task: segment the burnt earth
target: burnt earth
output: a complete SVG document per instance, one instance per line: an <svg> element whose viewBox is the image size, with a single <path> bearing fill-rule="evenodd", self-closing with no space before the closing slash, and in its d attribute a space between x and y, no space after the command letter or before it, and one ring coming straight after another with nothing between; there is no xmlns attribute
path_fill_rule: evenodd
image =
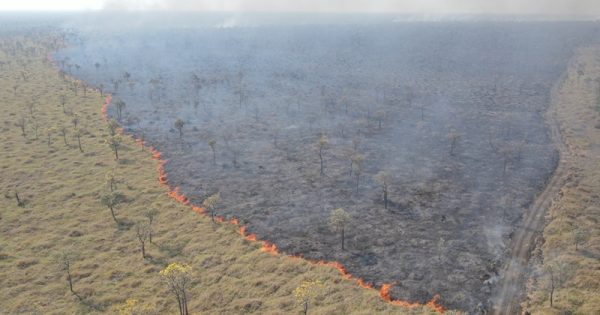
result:
<svg viewBox="0 0 600 315"><path fill-rule="evenodd" d="M79 34L74 45L56 56L82 67L73 74L105 88L127 103L121 122L129 132L142 136L165 154L170 184L178 187L197 205L212 193L221 192L220 215L240 217L259 238L273 241L283 252L343 263L351 273L376 284L394 283L393 296L413 301L426 301L440 293L444 305L472 312L488 308L490 292L504 259L510 233L518 225L522 213L553 171L558 160L543 119L552 86L559 77L573 48L590 35L587 23L472 23L384 23L372 25L295 25L227 28L140 28L109 35L99 30ZM328 226L330 212L341 206L354 218L347 232L346 250L341 250L339 237ZM361 139L356 149L366 157L357 190L355 175L350 176L349 151L353 151L355 138ZM383 169L391 175L388 210L384 208L380 187L372 177ZM320 175L317 142L322 133L329 138L329 146L324 152L324 175ZM181 140L173 122L180 117L185 123ZM460 135L451 155L451 132ZM208 140L216 140L215 164Z"/></svg>

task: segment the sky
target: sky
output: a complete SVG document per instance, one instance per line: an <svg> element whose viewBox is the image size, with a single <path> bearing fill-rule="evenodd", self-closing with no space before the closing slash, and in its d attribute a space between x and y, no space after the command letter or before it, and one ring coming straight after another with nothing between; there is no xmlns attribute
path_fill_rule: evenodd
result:
<svg viewBox="0 0 600 315"><path fill-rule="evenodd" d="M280 11L305 12L382 12L428 14L501 14L548 15L563 15L600 16L600 0L0 0L0 11L26 10L37 11L123 10L166 10L199 11Z"/></svg>

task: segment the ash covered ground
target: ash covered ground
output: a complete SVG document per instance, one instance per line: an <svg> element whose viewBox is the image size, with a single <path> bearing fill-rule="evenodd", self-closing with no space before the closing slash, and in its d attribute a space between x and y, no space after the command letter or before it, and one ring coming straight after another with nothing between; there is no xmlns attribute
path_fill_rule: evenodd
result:
<svg viewBox="0 0 600 315"><path fill-rule="evenodd" d="M105 25L75 29L70 47L56 54L64 70L108 91L126 103L120 121L129 132L143 137L165 154L170 184L178 187L197 205L214 192L220 192L222 200L217 214L241 218L258 237L274 242L285 253L342 262L351 273L375 284L394 283L393 297L424 302L439 293L445 306L472 312L489 308L490 291L504 261L511 232L519 223L522 213L555 169L557 158L543 117L550 100L550 91L564 70L574 48L587 41L594 30L594 24L557 22L461 22L395 23L378 20L325 23L237 24L225 18L217 27L181 21L173 24L140 23L131 28ZM339 235L328 226L331 210L341 207L348 211L353 220L346 232L346 250L341 249ZM372 177L383 170L390 176L388 209L384 208L381 185ZM330 141L323 152L324 174L320 174L318 142L322 134ZM174 125L177 118L184 121L182 138ZM215 140L214 161L210 141ZM111 115L119 117L113 106Z"/></svg>

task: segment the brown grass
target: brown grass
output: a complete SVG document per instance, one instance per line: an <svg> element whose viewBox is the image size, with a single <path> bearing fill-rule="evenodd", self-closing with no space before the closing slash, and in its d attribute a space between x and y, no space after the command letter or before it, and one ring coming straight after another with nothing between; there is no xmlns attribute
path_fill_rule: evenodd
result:
<svg viewBox="0 0 600 315"><path fill-rule="evenodd" d="M11 56L6 47L14 45L16 39L3 37L0 52L0 61L5 62L0 72L0 144L0 191L6 196L0 196L0 313L12 314L21 313L64 314L114 312L127 299L132 298L160 313L175 313L178 307L157 273L169 262L189 263L193 269L190 309L192 313L213 314L296 314L301 312L292 292L304 279L320 279L326 286L315 300L310 313L319 314L430 313L428 308L404 309L384 302L376 290L366 290L345 279L333 268L260 252L259 245L243 240L232 225L212 224L209 218L201 216L170 198L157 179L156 162L147 151L142 152L132 139L127 137L120 152L121 160L116 162L110 148L103 142L108 132L101 113L102 99L98 92L88 92L87 97L72 90L73 82L61 78L46 58L45 42L24 37L19 39L26 49L34 47L39 51L27 57L22 50ZM116 207L116 215L124 224L117 226L99 197L109 190L104 176L113 169L122 182L117 189L128 197L128 202ZM144 213L150 209L157 209L159 213L155 226L154 244L147 246L149 259L142 258L135 231L130 225L144 219ZM78 257L72 267L75 291L83 298L79 300L69 292L65 274L59 269L53 257L64 251L76 253ZM72 115L77 116L83 131L82 142L84 153L79 152L73 132ZM26 137L22 136L20 128L14 124L22 117L27 118ZM67 147L57 129L67 126ZM67 115L63 111L60 100L62 94L67 96ZM13 194L16 190L25 203L23 207L18 206ZM39 124L39 139L34 139L33 122ZM51 145L47 144L46 129L51 129ZM33 117L29 111L29 103L35 104ZM27 72L28 79L23 79L21 72ZM17 94L13 90L14 84L18 85Z"/></svg>
<svg viewBox="0 0 600 315"><path fill-rule="evenodd" d="M600 100L599 96L600 88L600 47L579 49L570 65L567 76L560 90L556 114L564 141L570 152L567 162L570 172L567 182L555 200L546 217L547 224L543 232L543 242L537 247L535 271L528 285L528 299L523 305L524 309L534 314L600 314L600 163ZM560 261L568 266L566 281L554 294L554 306L550 308L549 293L549 274L544 270L547 266ZM588 239L576 249L574 241L574 232L577 227L588 235Z"/></svg>

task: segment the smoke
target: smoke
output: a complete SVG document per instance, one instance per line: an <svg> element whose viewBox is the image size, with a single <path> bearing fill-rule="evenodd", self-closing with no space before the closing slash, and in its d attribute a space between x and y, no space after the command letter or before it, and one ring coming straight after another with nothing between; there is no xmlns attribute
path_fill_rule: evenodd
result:
<svg viewBox="0 0 600 315"><path fill-rule="evenodd" d="M600 6L596 0L502 0L492 1L470 0L419 0L409 1L387 0L246 0L105 0L103 8L109 10L161 10L184 11L258 11L281 12L330 12L382 12L410 14L436 14L443 15L466 14L504 15L542 15L565 16L600 16Z"/></svg>

